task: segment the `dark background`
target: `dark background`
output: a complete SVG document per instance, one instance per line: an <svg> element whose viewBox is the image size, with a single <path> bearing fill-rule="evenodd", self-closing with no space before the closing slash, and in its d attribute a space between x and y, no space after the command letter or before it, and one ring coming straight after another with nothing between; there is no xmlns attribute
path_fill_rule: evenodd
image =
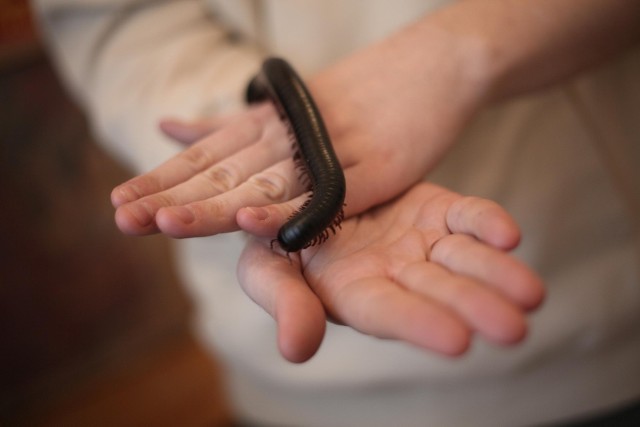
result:
<svg viewBox="0 0 640 427"><path fill-rule="evenodd" d="M138 238L124 236L115 228L109 194L113 187L131 175L100 150L91 138L84 115L65 94L34 30L26 1L0 0L0 425L155 425L229 425L229 415L219 380L221 375L214 361L194 340L190 332L190 303L171 266L170 245L162 236Z"/></svg>

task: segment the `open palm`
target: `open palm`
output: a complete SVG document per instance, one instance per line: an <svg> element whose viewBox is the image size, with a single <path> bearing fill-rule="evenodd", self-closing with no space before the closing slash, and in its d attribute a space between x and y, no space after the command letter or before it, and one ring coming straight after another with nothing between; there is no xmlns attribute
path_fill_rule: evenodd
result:
<svg viewBox="0 0 640 427"><path fill-rule="evenodd" d="M507 252L519 243L519 231L511 217L494 202L474 197L464 197L432 184L420 183L392 202L345 221L340 232L321 245L309 248L297 254L284 254L270 248L270 239L254 237L248 244L240 260L238 269L240 281L247 294L273 316L278 324L278 339L281 353L290 361L305 361L316 352L322 340L327 318L379 338L396 339L446 355L456 355L466 352L474 331L495 343L508 344L519 342L526 333L525 313L540 304L544 293L541 281L531 270Z"/></svg>

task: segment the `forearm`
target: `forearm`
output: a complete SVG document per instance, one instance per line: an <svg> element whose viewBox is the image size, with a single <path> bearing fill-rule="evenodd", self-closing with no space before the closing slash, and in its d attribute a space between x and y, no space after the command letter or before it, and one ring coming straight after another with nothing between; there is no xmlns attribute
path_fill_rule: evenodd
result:
<svg viewBox="0 0 640 427"><path fill-rule="evenodd" d="M640 39L640 2L633 0L469 0L458 2L426 18L416 26L416 30L431 32L435 29L450 37L449 42L456 45L456 51L466 55L466 66L474 67L473 76L482 81L486 89L485 94L491 100L502 99L557 83L582 71L603 62L637 43Z"/></svg>

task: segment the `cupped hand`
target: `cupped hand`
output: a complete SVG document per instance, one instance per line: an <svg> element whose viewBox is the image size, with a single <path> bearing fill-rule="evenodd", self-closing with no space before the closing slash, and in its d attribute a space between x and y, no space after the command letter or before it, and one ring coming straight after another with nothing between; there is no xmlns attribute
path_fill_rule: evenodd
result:
<svg viewBox="0 0 640 427"><path fill-rule="evenodd" d="M438 32L431 31L423 25L414 25L390 38L350 56L309 79L308 84L323 116L345 174L347 185L345 216L350 217L396 197L422 178L438 161L479 106L482 92L480 83L468 76L459 52L448 45ZM160 232L176 237L211 235L239 229L238 216L251 214L251 210L242 212L242 208L284 204L283 209L301 205L306 188L300 184L292 156L292 140L270 105L260 105L231 116L189 123L165 120L160 127L172 138L191 145L183 152L156 169L117 187L112 194L118 227L124 232L139 235Z"/></svg>
<svg viewBox="0 0 640 427"><path fill-rule="evenodd" d="M424 349L451 356L466 352L474 332L495 343L512 344L519 342L526 334L526 313L541 304L545 292L538 276L508 252L519 243L519 231L512 219L499 205L485 199L464 197L432 184L421 182L396 200L344 221L341 230L321 245L308 248L296 254L283 254L276 248L272 249L269 237L253 237L246 247L238 265L238 276L245 292L275 318L278 325L278 344L283 357L294 362L304 362L317 351L323 338L327 319L380 338L400 340ZM287 215L283 212L271 212L271 216Z"/></svg>

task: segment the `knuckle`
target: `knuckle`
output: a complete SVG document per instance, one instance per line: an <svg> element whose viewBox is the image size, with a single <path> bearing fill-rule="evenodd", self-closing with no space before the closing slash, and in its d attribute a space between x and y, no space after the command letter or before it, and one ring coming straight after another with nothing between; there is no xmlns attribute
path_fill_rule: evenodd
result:
<svg viewBox="0 0 640 427"><path fill-rule="evenodd" d="M252 176L249 180L250 184L254 186L258 191L272 201L276 202L284 200L288 195L286 179L280 174L272 172L265 172Z"/></svg>
<svg viewBox="0 0 640 427"><path fill-rule="evenodd" d="M230 190L234 188L238 185L238 173L231 165L218 165L206 170L202 175L216 191L222 193Z"/></svg>
<svg viewBox="0 0 640 427"><path fill-rule="evenodd" d="M206 167L211 163L210 157L206 150L200 146L195 145L181 153L182 160L187 166L191 170L195 173L200 171Z"/></svg>

